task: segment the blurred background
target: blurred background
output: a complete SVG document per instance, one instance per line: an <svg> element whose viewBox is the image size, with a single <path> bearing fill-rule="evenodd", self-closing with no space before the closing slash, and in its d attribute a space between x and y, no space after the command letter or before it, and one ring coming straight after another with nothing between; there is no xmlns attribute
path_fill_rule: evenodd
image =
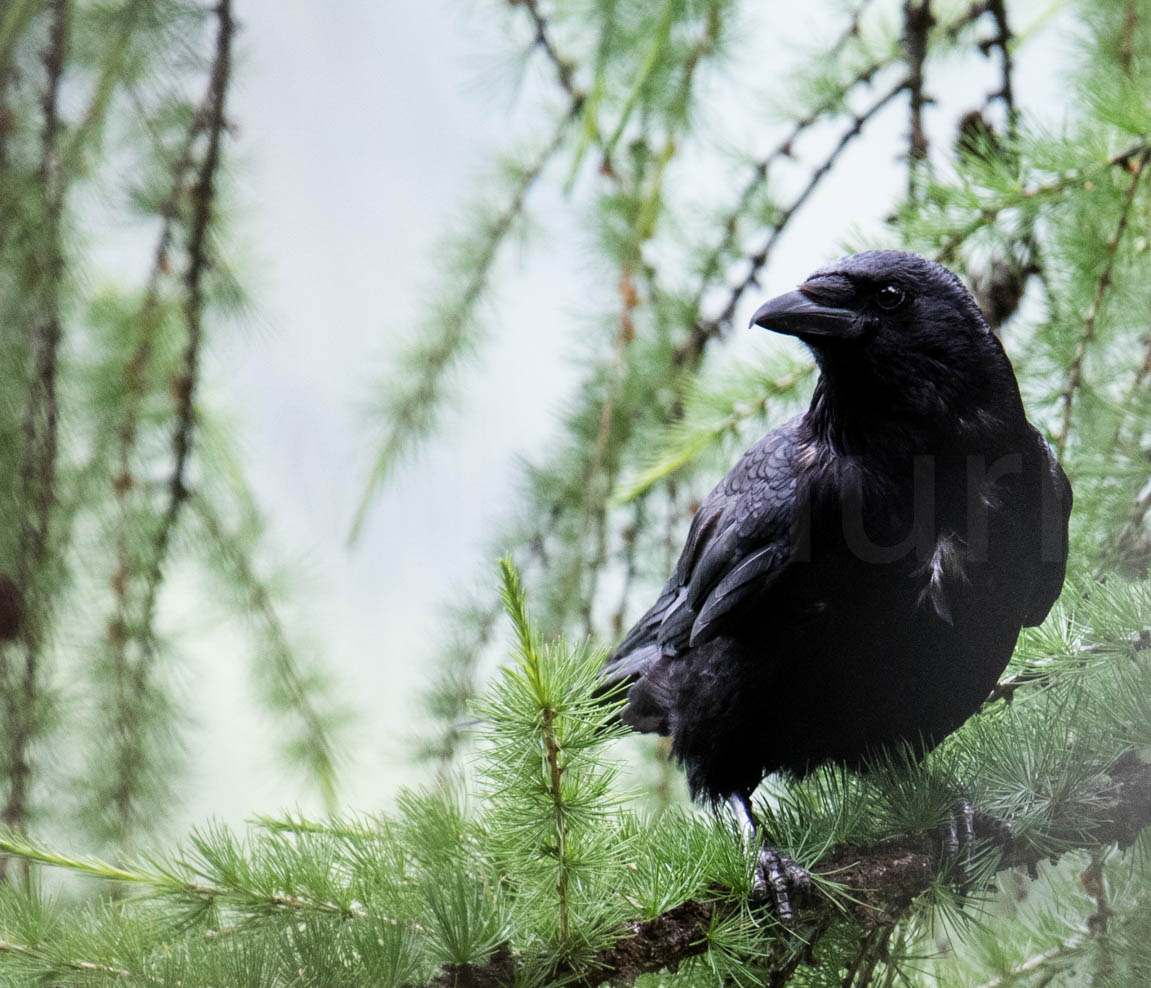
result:
<svg viewBox="0 0 1151 988"><path fill-rule="evenodd" d="M374 387L387 387L389 360L412 336L429 306L464 290L440 248L446 235L465 232L479 202L491 201L499 156L545 139L555 84L547 57L531 54L532 24L525 12L476 3L290 5L254 2L241 5L233 177L252 311L238 334L214 347L212 385L240 440L249 479L270 522L273 543L306 589L296 595L302 625L356 711L340 787L344 805L363 810L389 804L399 784L426 780L427 766L412 759L412 741L427 728L417 699L434 671L447 605L493 583L494 564L522 504L524 461L541 461L561 438L587 352L618 292L618 280L588 224L606 180L588 165L571 181L560 164L531 195L529 229L500 253L484 318L490 328L482 352L452 382L448 414L436 439L399 468L374 503L355 544L346 544L374 451L366 424ZM852 8L835 2L796 9L771 3L741 8L721 62L697 95L692 137L673 189L698 221L728 196L740 153L765 154L788 132L789 81L843 32ZM849 247L874 242L905 191L907 107L895 101L876 115L785 232L757 289L742 295L725 346L739 353L797 346L744 328L754 307ZM251 718L244 671L227 639L214 641L195 665L208 704L196 709L198 741L189 820L206 807L230 820L309 799L269 758L265 725ZM1015 97L1037 121L1058 127L1067 105L1063 56L1074 24L1049 3L1013 5L1027 48L1014 75ZM924 122L932 139L947 148L964 113L981 108L1000 70L978 52L958 51L939 58ZM831 135L815 134L804 158L817 163ZM803 188L797 167L780 179L783 189ZM876 13L892 26L899 8L889 3Z"/></svg>
<svg viewBox="0 0 1151 988"><path fill-rule="evenodd" d="M4 7L0 75L4 317L9 328L4 431L10 525L1 551L11 618L6 641L7 823L65 830L116 846L281 809L370 811L391 805L400 786L442 778L467 750L468 697L503 653L494 564L506 552L518 561L542 629L609 647L666 576L696 503L749 440L804 405L813 369L800 345L745 328L755 306L848 249L903 245L941 259L966 277L1020 367L1029 404L1067 462L1092 451L1098 434L1128 437L1102 509L1129 549L1143 538L1138 417L1143 399L1141 300L1120 277L1141 264L1143 200L1123 184L1146 109L1137 92L1145 25L1125 2L820 0L807 5L678 0L655 6L612 0L301 4L251 0L210 8L183 0L82 3L56 1ZM653 745L647 750L659 800L683 798ZM1079 437L1080 416L1106 415ZM1100 282L1110 309L1096 320Z"/></svg>

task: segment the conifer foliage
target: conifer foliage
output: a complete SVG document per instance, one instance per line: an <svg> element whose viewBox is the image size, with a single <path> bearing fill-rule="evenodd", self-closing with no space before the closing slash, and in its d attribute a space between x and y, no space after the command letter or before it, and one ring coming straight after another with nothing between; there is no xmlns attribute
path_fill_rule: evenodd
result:
<svg viewBox="0 0 1151 988"><path fill-rule="evenodd" d="M335 710L322 682L292 647L256 555L261 522L201 389L204 359L213 337L242 311L243 299L226 255L229 94L234 76L237 25L230 0L211 7L179 0L133 0L117 3L52 0L0 5L0 389L0 497L5 523L0 529L0 819L13 830L65 824L78 835L123 847L145 832L169 805L182 756L182 697L173 686L171 665L178 648L164 621L175 572L202 569L252 626L257 694L280 718L288 751L301 751L312 780L328 795L334 786ZM113 279L106 270L123 262L98 246L117 237L147 246L138 273Z"/></svg>
<svg viewBox="0 0 1151 988"><path fill-rule="evenodd" d="M373 494L444 424L443 399L487 338L483 314L497 259L548 181L565 191L614 275L602 327L549 458L528 465L521 511L501 537L500 593L460 609L428 700L435 785L401 795L391 815L257 818L243 834L209 826L169 853L100 857L66 853L36 837L26 810L8 813L0 845L32 878L0 887L0 975L11 985L767 985L1122 986L1151 981L1151 416L1151 16L1139 0L1068 0L1054 17L1021 1L861 0L827 12L835 31L792 70L738 83L776 101L776 143L723 157L702 119L703 93L714 93L752 6L732 0L491 0L492 13L545 81L538 112L552 117L535 150L504 168L507 190L437 257L453 285L377 393L378 454L357 524L370 514ZM783 348L752 359L730 353L729 331L787 236L887 113L903 115L902 190L883 225L852 233L850 247L902 246L936 258L965 276L1014 361L1031 418L1044 428L1076 486L1070 576L1044 626L1025 631L1005 675L978 715L920 762L896 753L861 775L828 765L800 783L768 779L756 797L765 838L811 870L816 884L786 928L750 895L753 860L728 820L685 805L663 761L650 762L656 781L623 766L640 756L613 716L622 698L599 693L597 642L610 645L677 552L693 504L738 446L803 405L815 371ZM4 129L3 241L5 329L20 360L4 362L8 407L9 503L25 525L9 532L0 592L7 778L15 800L54 724L41 661L61 651L53 622L84 585L73 559L103 537L115 561L100 694L121 717L120 671L154 684L156 594L181 524L198 525L264 630L272 695L297 724L323 778L329 723L293 684L304 681L251 559L251 507L234 491L221 503L194 394L204 317L236 298L221 255L217 170L227 135L230 6L8 4L0 33ZM145 113L149 139L162 189L148 201L161 229L155 269L143 296L79 292L74 244L64 235L75 190L97 173L95 129L155 47L132 31L173 31L185 16L205 31L201 103ZM1054 122L1020 100L1019 68L1058 35L1068 99ZM52 66L80 59L93 79L93 109L61 125ZM940 839L960 798L977 807L974 849L957 853ZM947 66L962 68L964 116L941 121L933 100ZM119 48L83 45L82 18L101 18L126 33ZM85 407L91 439L64 450L57 415ZM690 177L707 157L726 176L703 202ZM37 876L55 870L85 877L78 892L52 894ZM503 628L510 652L487 678L480 659ZM159 733L161 704L151 701L123 723ZM156 767L153 733L123 765ZM186 472L197 449L203 481Z"/></svg>

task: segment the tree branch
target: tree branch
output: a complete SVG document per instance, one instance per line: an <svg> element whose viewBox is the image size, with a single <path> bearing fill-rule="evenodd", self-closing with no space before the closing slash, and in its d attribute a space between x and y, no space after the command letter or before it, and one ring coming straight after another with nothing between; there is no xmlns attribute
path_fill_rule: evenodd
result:
<svg viewBox="0 0 1151 988"><path fill-rule="evenodd" d="M1085 316L1083 334L1076 346L1073 358L1068 371L1067 384L1060 396L1061 406L1061 421L1059 431L1054 438L1054 446L1059 459L1063 458L1070 432L1074 400L1083 383L1083 364L1087 349L1094 340L1098 314L1111 285L1115 259L1132 210L1137 189L1148 161L1151 156L1151 150L1146 150L1130 163L1132 177L1124 198L1116 228L1105 246L1106 260L1097 284L1093 301Z"/></svg>
<svg viewBox="0 0 1151 988"><path fill-rule="evenodd" d="M172 537L188 494L185 478L192 447L195 424L195 392L202 346L205 272L209 268L208 245L223 138L226 128L225 103L231 72L231 47L235 28L229 0L221 0L215 10L218 26L205 103L193 119L173 167L170 189L161 209L163 221L139 318L141 327L139 341L124 369L126 410L119 434L119 471L113 482L120 510L117 532L117 568L113 581L118 613L108 624L108 639L113 652L116 687L116 782L112 792L121 831L128 832L141 758L134 753L137 744L134 710L148 677L155 653L152 631L156 602ZM184 284L184 318L188 333L180 377L173 385L176 401L175 424L172 437L173 463L166 506L154 537L134 625L130 614L129 583L131 570L128 523L128 495L133 485L131 459L137 438L139 411L159 317L161 283L168 268L175 226L196 139L206 131L207 141L189 195L191 205ZM142 652L131 667L126 650L131 635L142 644Z"/></svg>
<svg viewBox="0 0 1151 988"><path fill-rule="evenodd" d="M509 200L487 229L484 243L470 263L471 275L458 294L450 316L444 323L444 336L435 340L435 346L422 354L413 385L406 382L397 390L401 398L400 406L389 418L387 433L359 502L348 536L348 543L354 543L358 539L377 489L381 486L398 459L420 436L422 417L426 417L428 405L434 405L443 381L459 354L462 340L469 326L468 315L481 299L488 285L490 273L502 246L517 219L524 213L528 195L545 168L562 144L568 129L577 116L569 111L559 121L552 136L533 161L519 172Z"/></svg>
<svg viewBox="0 0 1151 988"><path fill-rule="evenodd" d="M207 538L230 566L237 582L247 594L249 605L264 629L270 647L271 671L276 687L282 692L286 707L300 720L300 733L309 768L319 789L325 810L333 815L336 808L336 745L331 726L315 703L306 672L298 660L267 583L256 570L243 547L226 528L202 493L192 492L188 496L190 509L199 521Z"/></svg>
<svg viewBox="0 0 1151 988"><path fill-rule="evenodd" d="M207 252L225 124L225 103L231 71L231 47L234 29L230 0L220 0L216 10L218 21L216 51L211 72L206 128L208 137L207 144L192 192L192 214L184 282L186 291L185 310L188 338L183 357L183 373L175 385L177 404L177 421L173 436L173 468L169 484L169 499L154 545L151 573L144 603L144 624L149 627L171 537L188 494L184 478L193 443L196 415L195 398L202 344L204 297L204 275L210 264Z"/></svg>
<svg viewBox="0 0 1151 988"><path fill-rule="evenodd" d="M945 240L932 257L940 264L951 264L955 262L958 249L974 234L996 220L1000 213L1020 206L1026 201L1036 202L1060 196L1069 189L1081 185L1092 176L1116 168L1131 169L1133 165L1151 154L1151 137L1137 141L1103 161L1091 165L1069 170L1055 180L1042 185L1036 184L1004 196L1000 200L982 205L976 217Z"/></svg>
<svg viewBox="0 0 1151 988"><path fill-rule="evenodd" d="M552 64L559 84L568 95L571 101L570 117L577 115L582 107L586 97L582 91L576 88L573 81L574 69L572 63L562 58L559 54L551 38L549 22L539 9L538 0L509 0L514 4L520 4L528 11L535 29L534 42Z"/></svg>
<svg viewBox="0 0 1151 988"><path fill-rule="evenodd" d="M34 259L38 311L30 331L28 399L23 422L24 445L20 462L21 517L16 583L27 609L19 629L24 643L24 667L18 688L8 684L6 708L11 787L1 816L6 825L18 829L25 824L31 770L28 749L34 735L40 688L39 668L45 600L44 571L50 562L52 514L57 502L56 480L59 412L56 377L62 333L60 306L64 261L60 233L66 181L59 154L60 119L59 102L69 34L70 0L51 0L47 42L41 55L46 77L41 103L43 115L39 177L44 215L42 256ZM3 679L8 680L7 660L0 658ZM6 867L0 863L0 878Z"/></svg>
<svg viewBox="0 0 1151 988"><path fill-rule="evenodd" d="M837 905L825 899L797 908L795 927L822 931L831 917L846 915L877 936L904 917L915 899L937 881L940 869L939 837L930 832L920 832L880 843L861 846L843 845L818 864L818 872L833 874L843 893ZM676 968L682 961L706 952L706 938L714 922L733 908L719 898L712 900L689 900L648 921L626 923L620 940L598 953L586 971L560 971L566 984L588 988L608 982L617 987L632 985L640 975ZM1112 767L1109 780L1096 792L1098 813L1093 825L1058 835L1068 848L1087 849L1115 843L1123 850L1131 845L1144 827L1151 825L1151 768L1132 755L1123 757ZM516 962L506 950L500 950L484 965L448 965L428 983L428 988L493 988L513 984ZM999 870L1022 866L1032 868L1050 856L1035 849L1015 844L1005 826L976 818L976 838L1000 851ZM817 937L811 937L808 947L815 948Z"/></svg>
<svg viewBox="0 0 1151 988"><path fill-rule="evenodd" d="M1001 61L1001 85L998 91L991 94L990 99L1001 99L1006 112L1007 136L1013 139L1017 136L1018 110L1015 102L1013 81L1014 67L1011 45L1014 39L1011 29L1004 0L987 0L986 6L996 25L996 35L982 46L986 54L994 47L999 49Z"/></svg>
<svg viewBox="0 0 1151 988"><path fill-rule="evenodd" d="M762 247L747 257L748 269L745 275L729 292L727 301L721 312L712 319L697 321L692 328L690 336L677 355L677 362L690 366L695 363L709 340L718 336L731 325L737 307L745 292L758 283L758 279L778 241L785 231L794 215L799 211L833 167L845 149L862 131L866 124L907 87L907 80L903 78L863 111L853 116L851 124L825 159L816 167L805 186L788 207L781 211L774 223Z"/></svg>
<svg viewBox="0 0 1151 988"><path fill-rule="evenodd" d="M147 638L150 629L146 626L133 629L131 591L133 560L131 521L131 495L136 486L133 464L139 430L139 418L161 313L161 288L170 268L170 257L188 177L194 163L193 147L207 120L210 92L203 106L195 112L171 168L171 182L165 198L160 206L161 226L143 299L137 317L139 332L137 343L123 370L124 394L124 412L118 431L118 467L112 483L117 509L115 540L115 570L111 578L116 612L106 621L106 638L111 651L117 690L117 720L122 736L131 736L127 683L128 647L133 630ZM117 817L122 827L127 828L129 812L125 772L116 790Z"/></svg>
<svg viewBox="0 0 1151 988"><path fill-rule="evenodd" d="M796 213L834 165L847 143L857 136L867 121L908 86L907 78L893 91L889 91L875 103L854 117L852 126L832 153L814 172L808 184L793 203L775 218L766 250L749 255L747 259L752 266L746 278L731 290L725 308L714 318L698 317L687 340L676 354L677 365L693 366L711 340L720 336L729 326L742 294L758 282L758 276L777 240ZM701 279L693 308L698 313L705 293L718 272L721 261L737 242L739 221L756 193L768 179L772 167L781 159L793 156L794 142L821 118L839 106L842 97L838 94L821 103L796 121L789 132L769 154L755 164L752 177L742 189L735 205L723 220L724 236L705 258ZM988 11L985 3L977 2L943 28L947 36L953 37ZM884 60L874 60L863 66L843 87L844 94L872 81L875 76L890 63ZM859 22L864 4L860 4L846 29L833 46L832 53L837 54L859 31Z"/></svg>
<svg viewBox="0 0 1151 988"><path fill-rule="evenodd" d="M755 194L767 181L775 164L780 160L792 156L795 142L820 118L835 109L839 102L837 98L827 100L794 122L790 131L768 154L754 165L753 174L742 190L735 205L723 220L724 237L712 249L705 258L699 287L695 296L693 310L699 312L705 292L718 271L721 260L736 244L740 220L747 210ZM877 61L864 66L843 88L847 94L863 83L870 83L872 78L888 63ZM853 19L850 27L837 44L837 49L858 31L858 21ZM706 326L701 322L698 329L705 330Z"/></svg>
<svg viewBox="0 0 1151 988"><path fill-rule="evenodd" d="M908 67L907 86L909 97L908 174L909 194L915 200L919 189L919 173L928 155L928 141L923 121L923 110L929 100L924 91L924 67L928 50L928 37L935 20L930 9L930 0L904 0L904 30L903 43L906 53Z"/></svg>

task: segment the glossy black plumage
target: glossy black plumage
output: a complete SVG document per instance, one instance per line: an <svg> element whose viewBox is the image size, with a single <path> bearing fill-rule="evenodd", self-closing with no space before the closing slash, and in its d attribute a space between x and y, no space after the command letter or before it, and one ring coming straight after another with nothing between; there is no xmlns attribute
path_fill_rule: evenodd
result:
<svg viewBox="0 0 1151 988"><path fill-rule="evenodd" d="M606 676L633 682L622 718L638 730L668 734L694 794L714 801L749 794L767 772L782 770L801 775L826 760L858 765L870 752L905 742L926 750L956 728L979 707L1008 661L1021 627L1041 622L1062 589L1071 486L1041 435L1027 422L1010 362L964 287L948 270L915 255L885 250L854 255L813 274L799 289L764 305L753 322L800 338L810 346L822 371L809 410L757 441L707 497L694 518L678 565L657 600L607 661Z"/></svg>

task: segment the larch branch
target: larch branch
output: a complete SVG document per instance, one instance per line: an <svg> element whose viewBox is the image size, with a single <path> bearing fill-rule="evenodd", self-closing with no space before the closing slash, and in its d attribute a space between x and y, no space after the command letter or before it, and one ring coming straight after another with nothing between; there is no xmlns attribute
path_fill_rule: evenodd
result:
<svg viewBox="0 0 1151 988"><path fill-rule="evenodd" d="M570 116L577 116L586 98L584 93L575 86L573 80L574 68L572 63L560 56L552 40L549 22L540 10L538 0L510 0L514 4L521 4L528 12L535 30L534 44L541 50L552 65L561 88L566 92L571 102Z"/></svg>
<svg viewBox="0 0 1151 988"><path fill-rule="evenodd" d="M985 50L989 52L992 47L999 49L1001 70L999 90L990 96L1001 100L1006 112L1007 133L1010 139L1017 135L1018 111L1014 94L1014 65L1011 47L1014 40L1014 35L1010 27L1005 0L987 0L987 9L994 20L996 27L996 35L985 44Z"/></svg>
<svg viewBox="0 0 1151 988"><path fill-rule="evenodd" d="M204 276L211 263L207 253L224 132L226 128L225 105L231 70L231 48L235 25L232 17L231 0L220 0L216 10L218 25L215 54L211 70L206 124L207 144L192 190L192 212L184 278L185 292L184 313L188 335L183 357L182 373L176 384L176 423L173 435L173 467L169 482L168 502L153 546L152 568L143 608L145 626L150 625L156 597L171 538L187 495L186 473L194 439L196 416L195 398L201 360L205 298Z"/></svg>
<svg viewBox="0 0 1151 988"><path fill-rule="evenodd" d="M693 326L691 334L678 355L679 362L689 366L694 364L710 339L718 336L732 324L737 306L746 292L755 286L776 245L796 213L801 209L836 163L846 148L862 131L866 124L907 87L907 79L902 79L862 111L851 118L851 123L827 157L815 168L805 186L790 204L778 214L763 245L745 259L748 267L744 276L729 292L725 306L716 317L699 321Z"/></svg>
<svg viewBox="0 0 1151 988"><path fill-rule="evenodd" d="M1105 245L1105 262L1096 286L1094 298L1085 316L1082 336L1076 346L1068 372L1066 386L1060 396L1061 413L1059 430L1054 439L1055 450L1061 460L1064 456L1070 433L1074 401L1084 382L1083 373L1084 360L1088 349L1095 339L1098 315L1111 286L1114 266L1120 244L1126 230L1140 181L1151 154L1150 150L1144 152L1130 164L1132 176L1126 191L1115 230Z"/></svg>
<svg viewBox="0 0 1151 988"><path fill-rule="evenodd" d="M827 928L829 917L850 916L880 944L886 931L906 915L914 900L937 882L941 864L938 837L930 832L919 832L881 843L840 847L818 864L818 871L833 875L842 892L838 906L824 900L797 908L795 928L814 931L808 949L817 947L818 935ZM622 988L633 984L640 975L676 969L683 961L705 952L707 935L713 924L734 907L721 900L692 900L685 902L652 919L627 923L618 942L600 951L585 970L557 972L566 983L587 988L606 983ZM1094 824L1059 835L1068 850L1115 844L1127 849L1151 822L1151 767L1130 756L1117 761L1096 793L1098 813ZM500 949L486 964L449 965L427 985L431 988L494 988L513 984L516 972L514 957ZM976 837L999 851L998 871L1021 866L1032 868L1050 856L1012 841L1006 827L976 820ZM869 963L869 956L861 956L861 968Z"/></svg>
<svg viewBox="0 0 1151 988"><path fill-rule="evenodd" d="M908 173L909 193L913 199L918 195L920 171L928 155L928 142L923 120L923 110L929 99L925 93L924 67L928 51L928 39L934 20L930 7L930 0L904 0L904 33L902 41L905 51L908 68L907 87L909 98Z"/></svg>
<svg viewBox="0 0 1151 988"><path fill-rule="evenodd" d="M42 256L37 259L36 289L38 310L30 327L28 396L23 425L24 444L20 464L21 518L16 582L27 609L21 625L25 662L17 689L9 687L6 702L10 788L1 817L8 826L19 829L25 824L32 767L28 755L35 731L40 687L43 611L46 604L45 569L50 560L52 514L57 502L56 482L59 417L57 386L58 357L62 338L61 297L64 262L60 230L67 180L60 162L60 93L66 60L71 9L69 0L53 0L49 5L48 39L41 55L46 75L41 103L43 118L38 176L44 216ZM5 658L2 678L10 678ZM0 877L6 866L0 862Z"/></svg>
<svg viewBox="0 0 1151 988"><path fill-rule="evenodd" d="M1058 198L1070 189L1079 186L1096 174L1118 168L1133 170L1132 166L1140 162L1151 150L1151 137L1135 142L1117 153L1098 163L1076 169L1070 169L1057 179L1047 183L1030 186L994 202L986 203L979 208L977 216L945 239L933 256L934 261L947 265L955 262L958 249L973 235L996 220L1005 210L1021 206L1025 200L1035 203Z"/></svg>

